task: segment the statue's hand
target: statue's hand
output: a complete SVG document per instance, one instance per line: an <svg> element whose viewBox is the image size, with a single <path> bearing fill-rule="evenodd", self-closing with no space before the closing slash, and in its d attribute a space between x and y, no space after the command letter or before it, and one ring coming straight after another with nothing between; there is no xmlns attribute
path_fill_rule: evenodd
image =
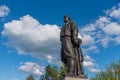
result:
<svg viewBox="0 0 120 80"><path fill-rule="evenodd" d="M73 38L73 42L72 40L74 46L79 47L80 47L81 43L82 43L82 39L78 38L74 39Z"/></svg>
<svg viewBox="0 0 120 80"><path fill-rule="evenodd" d="M82 40L82 39L78 38L79 43L81 46Z"/></svg>

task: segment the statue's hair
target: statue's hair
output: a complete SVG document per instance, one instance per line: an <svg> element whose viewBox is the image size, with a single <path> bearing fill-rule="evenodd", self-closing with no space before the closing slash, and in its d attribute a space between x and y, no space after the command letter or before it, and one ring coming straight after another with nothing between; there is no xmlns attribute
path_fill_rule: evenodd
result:
<svg viewBox="0 0 120 80"><path fill-rule="evenodd" d="M71 17L66 15L65 14L64 18L68 17L68 18L71 22Z"/></svg>

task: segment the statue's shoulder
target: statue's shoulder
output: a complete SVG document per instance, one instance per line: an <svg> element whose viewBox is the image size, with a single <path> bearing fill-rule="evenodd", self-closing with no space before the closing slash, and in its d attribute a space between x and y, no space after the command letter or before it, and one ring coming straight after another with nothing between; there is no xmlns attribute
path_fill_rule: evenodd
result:
<svg viewBox="0 0 120 80"><path fill-rule="evenodd" d="M72 26L77 24L73 21L70 22L70 23Z"/></svg>
<svg viewBox="0 0 120 80"><path fill-rule="evenodd" d="M75 24L75 22L73 21L69 21L73 24Z"/></svg>

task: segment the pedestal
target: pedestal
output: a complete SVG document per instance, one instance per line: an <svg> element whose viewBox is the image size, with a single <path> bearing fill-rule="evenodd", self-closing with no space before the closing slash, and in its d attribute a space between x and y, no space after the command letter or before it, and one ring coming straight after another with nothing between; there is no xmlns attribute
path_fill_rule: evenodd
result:
<svg viewBox="0 0 120 80"><path fill-rule="evenodd" d="M67 76L63 79L66 80L88 80L88 78L84 78L76 77Z"/></svg>

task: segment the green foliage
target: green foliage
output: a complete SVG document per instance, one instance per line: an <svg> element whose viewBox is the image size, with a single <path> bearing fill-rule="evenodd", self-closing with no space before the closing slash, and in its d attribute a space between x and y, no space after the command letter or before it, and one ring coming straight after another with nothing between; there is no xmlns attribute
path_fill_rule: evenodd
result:
<svg viewBox="0 0 120 80"><path fill-rule="evenodd" d="M60 71L59 80L62 80L67 72L67 68L68 69L66 65L64 65L60 67Z"/></svg>
<svg viewBox="0 0 120 80"><path fill-rule="evenodd" d="M59 73L58 67L56 66L52 66L48 65L46 68L46 71L48 75L53 79L51 80L57 80Z"/></svg>
<svg viewBox="0 0 120 80"><path fill-rule="evenodd" d="M49 78L47 74L45 74L41 76L39 80L49 80Z"/></svg>
<svg viewBox="0 0 120 80"><path fill-rule="evenodd" d="M45 74L40 77L40 80L52 80L50 79L55 80L63 80L65 73L66 75L67 70L67 66L65 66L65 65L60 67L60 70L57 66L53 66L49 65L47 67L46 65L45 72L46 70Z"/></svg>
<svg viewBox="0 0 120 80"><path fill-rule="evenodd" d="M29 75L26 80L35 80L33 76L34 75Z"/></svg>
<svg viewBox="0 0 120 80"><path fill-rule="evenodd" d="M105 71L102 71L99 73L93 78L91 79L94 80L120 80L120 61L116 62L118 63L113 63L115 62L112 63L108 66L107 66Z"/></svg>

